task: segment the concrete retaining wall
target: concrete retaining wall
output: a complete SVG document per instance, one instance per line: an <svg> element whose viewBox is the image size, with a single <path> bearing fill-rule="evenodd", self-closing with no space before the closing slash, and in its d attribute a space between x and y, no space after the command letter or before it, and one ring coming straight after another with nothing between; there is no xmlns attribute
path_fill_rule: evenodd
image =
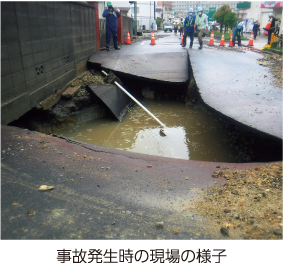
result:
<svg viewBox="0 0 283 263"><path fill-rule="evenodd" d="M94 6L82 3L74 2L50 2L1 2L1 95L1 124L7 124L15 120L34 107L41 101L51 95L70 81L86 69L86 62L89 56L96 52L95 11Z"/></svg>

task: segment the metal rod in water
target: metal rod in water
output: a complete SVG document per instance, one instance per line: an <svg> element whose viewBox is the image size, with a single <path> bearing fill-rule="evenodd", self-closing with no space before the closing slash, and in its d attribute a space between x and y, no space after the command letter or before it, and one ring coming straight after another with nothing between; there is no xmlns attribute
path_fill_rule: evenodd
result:
<svg viewBox="0 0 283 263"><path fill-rule="evenodd" d="M144 110L153 118L163 127L165 128L166 126L148 110L138 101L129 93L118 83L115 81L114 83L125 93L133 100ZM106 72L102 70L103 71L101 72L107 76L108 74Z"/></svg>

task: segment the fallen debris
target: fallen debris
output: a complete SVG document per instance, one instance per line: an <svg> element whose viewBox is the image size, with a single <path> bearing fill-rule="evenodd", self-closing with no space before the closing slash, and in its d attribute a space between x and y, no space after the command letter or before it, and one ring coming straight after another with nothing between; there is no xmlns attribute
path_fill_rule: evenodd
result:
<svg viewBox="0 0 283 263"><path fill-rule="evenodd" d="M54 186L41 185L39 188L40 191L45 191L54 189Z"/></svg>

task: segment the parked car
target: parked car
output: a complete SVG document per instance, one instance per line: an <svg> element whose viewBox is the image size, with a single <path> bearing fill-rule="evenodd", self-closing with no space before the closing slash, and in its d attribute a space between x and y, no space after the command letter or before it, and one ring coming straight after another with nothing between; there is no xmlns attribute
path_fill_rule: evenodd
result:
<svg viewBox="0 0 283 263"><path fill-rule="evenodd" d="M169 22L165 22L167 23L164 23L164 32L170 31L171 33L173 31L174 27L173 23Z"/></svg>

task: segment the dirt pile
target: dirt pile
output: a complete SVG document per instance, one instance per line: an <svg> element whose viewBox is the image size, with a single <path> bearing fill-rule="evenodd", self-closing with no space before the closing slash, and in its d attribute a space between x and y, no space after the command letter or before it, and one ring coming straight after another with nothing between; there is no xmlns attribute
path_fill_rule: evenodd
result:
<svg viewBox="0 0 283 263"><path fill-rule="evenodd" d="M213 188L203 199L198 201L195 205L195 209L196 213L208 219L213 224L209 224L209 227L221 232L223 236L230 236L231 239L282 239L282 161L261 166L253 169L235 170L225 168L213 173L212 178L222 177L226 178L227 182L219 188Z"/></svg>
<svg viewBox="0 0 283 263"><path fill-rule="evenodd" d="M264 57L260 59L258 59L258 64L264 66L269 67L274 78L274 84L278 85L278 86L282 87L282 56L273 54L264 54Z"/></svg>

